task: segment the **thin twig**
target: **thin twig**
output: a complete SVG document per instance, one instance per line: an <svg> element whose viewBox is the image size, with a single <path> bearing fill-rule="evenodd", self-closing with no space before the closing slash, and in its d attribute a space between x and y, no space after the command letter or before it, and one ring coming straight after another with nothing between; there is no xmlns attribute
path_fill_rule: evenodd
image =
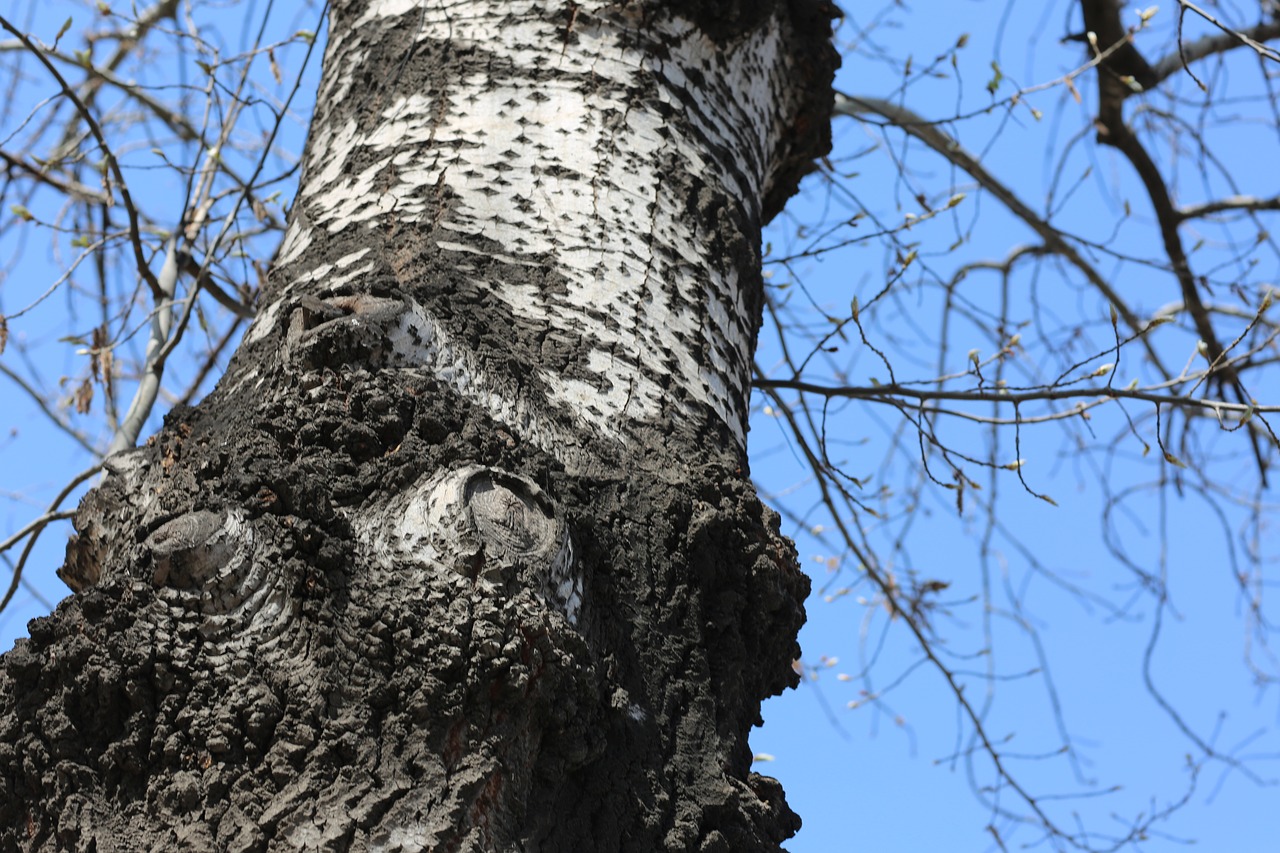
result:
<svg viewBox="0 0 1280 853"><path fill-rule="evenodd" d="M112 150L107 144L100 127L92 114L71 88L69 84L45 54L43 50L32 42L29 37L14 27L4 16L0 15L0 25L18 38L58 82L64 93L81 114L103 153L104 159L111 171L120 190L122 201L129 219L130 226L129 233L134 252L134 259L139 273L148 284L157 299L162 298L159 284L146 262L138 216L121 169Z"/></svg>

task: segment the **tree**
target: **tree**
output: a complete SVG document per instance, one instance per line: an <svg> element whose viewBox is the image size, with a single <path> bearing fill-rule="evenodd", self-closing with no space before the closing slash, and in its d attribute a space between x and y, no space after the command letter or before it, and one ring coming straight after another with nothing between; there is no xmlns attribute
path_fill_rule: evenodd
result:
<svg viewBox="0 0 1280 853"><path fill-rule="evenodd" d="M285 221L274 189L291 186L287 122L316 27L280 37L223 35L169 0L135 14L105 13L80 50L59 47L69 27L0 44L15 83L49 95L5 112L2 247L48 233L61 268L31 296L66 295L75 365L61 392L30 359L35 316L7 279L0 308L17 332L0 373L92 454L134 445L158 401L195 402L249 318L256 322L217 392L195 411L179 406L147 449L112 457L107 483L84 501L62 576L84 590L10 656L32 689L11 721L27 739L7 757L22 785L56 765L67 836L112 820L79 814L123 802L200 846L258 841L256 798L284 789L264 824L284 842L317 845L342 797L360 834L435 795L440 833L520 832L520 808L567 834L593 787L615 820L587 834L607 850L628 820L661 824L635 845L770 847L792 820L773 784L747 774L744 732L760 695L785 683L802 580L750 492L741 455L752 351L753 473L823 583L809 610L838 611L862 639L851 669L810 638L794 669L851 708L950 731L928 755L967 772L991 844L1109 851L1160 837L1208 771L1260 781L1254 734L1186 695L1214 691L1194 662L1213 653L1213 635L1196 635L1190 657L1169 643L1192 597L1225 585L1244 630L1243 670L1264 689L1278 677L1267 604L1277 326L1269 310L1280 251L1267 228L1280 187L1255 152L1274 145L1276 4L1178 4L1174 15L1117 3L973 4L972 38L939 3L847 9L837 41L846 61L835 103L836 147L823 159L825 76L815 22L782 48L757 33L769 4L679 7L714 43L679 39L655 4L617 4L628 31L648 34L610 50L598 7L548 4L538 32L429 8L389 31L363 10L341 7L300 192L269 286L262 283ZM1188 757L1150 792L1088 762L1111 756L1114 733L1078 710L1087 695L1109 719L1133 712L1104 702L1090 676L1123 660L1148 696L1140 735L1165 727L1169 756ZM17 590L36 543L96 464L0 545ZM749 60L686 71L694 41L724 57L769 57L779 87L673 100L660 92L726 91L718 81L764 73ZM84 772L70 717L100 714L105 743L126 725L98 708L129 709L131 738ZM818 169L768 233L762 289L755 232L810 165ZM254 660L291 659L284 669L236 664L227 636L255 641ZM553 77L529 82L494 57L510 49ZM1048 593L1102 617L1086 624L1045 609ZM655 69L656 88L622 84L618 64ZM921 672L944 693L898 708ZM1092 526L1071 503L1096 506L1102 547L1082 548ZM158 772L143 792L124 785L126 763ZM226 825L167 817L212 803ZM772 435L796 462L790 473L767 458ZM213 663L218 676L178 682L195 660ZM163 627L157 661L145 654L150 623ZM642 777L639 785L606 772L616 759ZM443 612L463 628L429 634ZM921 722L930 703L955 717ZM182 608L210 613L193 629ZM1018 698L1043 694L1029 717Z"/></svg>
<svg viewBox="0 0 1280 853"><path fill-rule="evenodd" d="M4 658L0 735L0 824L5 846L90 849L774 850L797 826L775 782L751 772L746 736L763 698L789 685L806 580L747 477L744 441L750 361L761 305L759 232L826 148L834 57L824 3L354 3L332 3L327 54L299 192L254 321L218 388L196 408L176 408L147 445L108 457L106 479L82 501L61 577L77 592ZM110 191L121 193L140 276L158 309L147 370L162 371L178 274L191 250L178 230L153 271L118 160L95 129ZM48 53L6 20L5 25L57 77Z"/></svg>

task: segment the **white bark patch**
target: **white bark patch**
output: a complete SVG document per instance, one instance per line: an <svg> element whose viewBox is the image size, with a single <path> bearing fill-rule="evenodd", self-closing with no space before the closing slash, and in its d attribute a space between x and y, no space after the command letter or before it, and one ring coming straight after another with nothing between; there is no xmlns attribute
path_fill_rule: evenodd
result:
<svg viewBox="0 0 1280 853"><path fill-rule="evenodd" d="M565 404L607 436L623 423L675 416L703 403L743 442L754 318L748 317L738 273L743 260L714 257L703 229L724 229L721 222L691 222L688 188L672 189L668 169L695 174L715 198L736 200L757 212L779 123L777 100L785 89L776 24L725 52L680 18L655 24L667 58L618 38L618 24L603 19L617 4L602 1L578 3L572 40L566 38L564 18L544 3L507 1L501 14L480 0L425 5L415 0L381 0L331 45L321 95L326 103L349 90L380 29L416 32L419 44L446 43L460 53L470 45L501 58L507 77L488 69L456 80L447 92L388 93L378 121L361 127L349 115L337 114L313 131L299 201L306 215L293 218L281 253L282 264L300 260L317 233L379 228L387 217L451 233L435 245L462 260L475 252L518 264L550 266L569 283L551 293L490 280L481 285L522 315L543 319L553 329L587 332L595 350L587 361L599 382L545 377L551 401ZM657 81L656 104L635 104L635 94ZM482 382L471 381L472 399L488 404ZM682 115L682 121L664 121L662 109ZM545 77L549 65L564 76Z"/></svg>
<svg viewBox="0 0 1280 853"><path fill-rule="evenodd" d="M394 363L421 368L492 414L495 419L509 426L526 441L562 459L568 466L577 456L571 451L566 454L571 438L544 415L540 400L532 400L516 383L493 380L469 347L459 343L415 301L410 300L407 309L400 316L398 323L387 331ZM549 382L549 373L539 369L538 374Z"/></svg>

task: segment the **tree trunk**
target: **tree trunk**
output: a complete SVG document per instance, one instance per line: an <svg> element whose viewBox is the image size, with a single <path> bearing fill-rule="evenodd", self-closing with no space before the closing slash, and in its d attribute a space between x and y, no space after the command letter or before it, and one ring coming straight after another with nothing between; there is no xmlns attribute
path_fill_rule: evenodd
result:
<svg viewBox="0 0 1280 853"><path fill-rule="evenodd" d="M760 230L826 148L833 68L828 5L817 0L572 2L358 0L332 3L331 35L298 198L256 320L217 390L198 408L174 412L147 446L111 459L109 477L82 502L61 575L76 592L5 656L0 677L0 844L4 849L173 850L772 851L799 826L776 782L751 772L747 736L763 699L789 685L807 581L748 480L744 447L751 360L761 307Z"/></svg>

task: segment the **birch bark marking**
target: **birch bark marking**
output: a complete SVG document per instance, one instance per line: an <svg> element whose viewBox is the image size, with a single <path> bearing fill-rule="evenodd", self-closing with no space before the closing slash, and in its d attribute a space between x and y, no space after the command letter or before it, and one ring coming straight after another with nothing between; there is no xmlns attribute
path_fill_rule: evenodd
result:
<svg viewBox="0 0 1280 853"><path fill-rule="evenodd" d="M715 853L773 851L798 827L777 783L752 772L747 736L764 698L788 686L807 581L744 470L748 374L761 303L759 231L826 147L834 59L827 4L813 0L555 2L455 0L337 0L300 191L257 318L220 385L198 408L175 411L146 446L109 461L110 476L82 502L62 575L77 591L0 665L0 848L129 850L656 851Z"/></svg>
<svg viewBox="0 0 1280 853"><path fill-rule="evenodd" d="M249 340L268 339L287 307L303 293L325 296L378 283L398 288L414 307L461 340L449 360L424 348L416 365L445 378L501 420L528 431L547 449L576 424L619 441L642 426L694 423L725 429L743 447L750 364L759 314L759 226L773 214L824 143L824 134L796 130L824 108L797 68L822 62L793 52L799 38L768 3L757 3L758 25L716 43L692 21L652 3L574 3L572 28L566 33L566 4L542 2L424 4L408 0L338 6L297 208L279 257L277 283ZM454 300L461 295L513 333L496 353L473 333ZM538 366L516 384L493 364L509 358L512 344Z"/></svg>

